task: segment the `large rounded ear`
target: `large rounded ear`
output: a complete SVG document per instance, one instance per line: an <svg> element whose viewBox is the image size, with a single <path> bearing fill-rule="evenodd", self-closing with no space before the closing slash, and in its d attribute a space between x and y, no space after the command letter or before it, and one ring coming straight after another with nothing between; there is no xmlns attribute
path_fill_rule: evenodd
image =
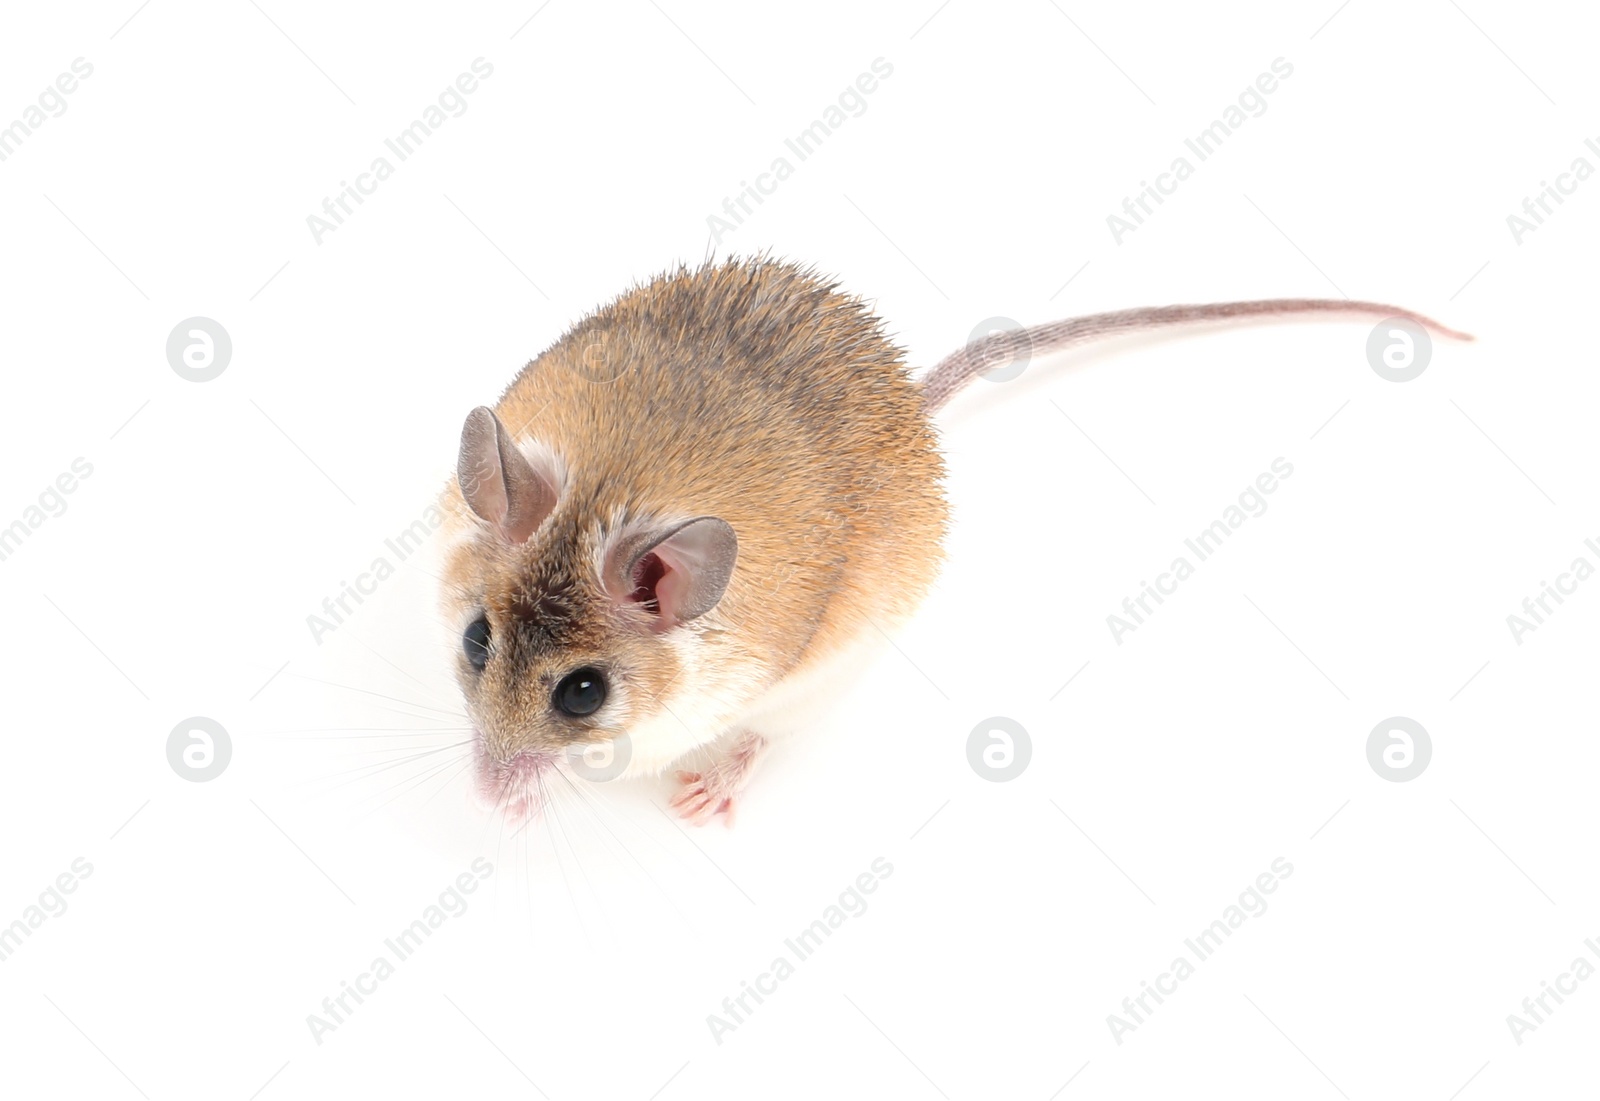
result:
<svg viewBox="0 0 1600 1101"><path fill-rule="evenodd" d="M469 414L464 425L458 461L458 481L465 501L475 515L494 525L510 543L524 543L556 505L558 489L554 471L539 472L523 453L493 411L487 407L478 407Z"/></svg>
<svg viewBox="0 0 1600 1101"><path fill-rule="evenodd" d="M609 585L616 598L636 604L657 616L655 630L663 632L712 611L725 594L737 557L737 537L732 527L719 517L703 516L649 530L620 540L608 559Z"/></svg>

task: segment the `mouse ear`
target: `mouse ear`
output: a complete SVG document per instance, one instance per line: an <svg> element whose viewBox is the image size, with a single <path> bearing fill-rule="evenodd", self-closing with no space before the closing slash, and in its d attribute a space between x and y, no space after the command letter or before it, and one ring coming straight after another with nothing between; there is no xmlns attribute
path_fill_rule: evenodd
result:
<svg viewBox="0 0 1600 1101"><path fill-rule="evenodd" d="M656 631L665 631L711 611L723 597L737 559L737 537L732 527L719 517L701 516L622 540L611 558L611 589L621 599L638 605L657 616Z"/></svg>
<svg viewBox="0 0 1600 1101"><path fill-rule="evenodd" d="M555 506L557 498L556 479L536 470L491 409L479 406L469 414L464 425L458 461L458 480L465 502L478 517L496 526L509 543L524 543Z"/></svg>

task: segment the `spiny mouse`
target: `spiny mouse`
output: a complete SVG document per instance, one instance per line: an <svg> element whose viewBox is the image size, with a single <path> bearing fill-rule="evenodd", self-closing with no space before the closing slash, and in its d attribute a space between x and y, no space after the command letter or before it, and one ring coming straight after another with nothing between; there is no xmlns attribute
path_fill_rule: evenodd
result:
<svg viewBox="0 0 1600 1101"><path fill-rule="evenodd" d="M932 416L972 379L1028 348L1036 356L1101 338L1190 323L1295 315L1408 319L1449 337L1472 339L1407 310L1369 302L1293 299L1137 309L1088 316L977 339L915 380L878 317L836 283L791 263L758 257L679 268L625 293L583 320L520 371L494 407L474 408L461 433L456 480L445 491L448 545L442 598L460 641L454 668L472 724L478 792L516 820L538 813L554 772L603 751L606 777L659 774L698 748L715 750L710 766L680 773L674 810L694 822L731 816L759 758L773 739L804 727L864 643L904 622L926 596L937 572L949 516Z"/></svg>

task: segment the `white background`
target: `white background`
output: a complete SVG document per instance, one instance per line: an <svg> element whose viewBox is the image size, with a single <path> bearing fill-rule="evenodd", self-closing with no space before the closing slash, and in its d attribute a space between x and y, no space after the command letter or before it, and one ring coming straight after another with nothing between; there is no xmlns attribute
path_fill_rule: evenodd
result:
<svg viewBox="0 0 1600 1101"><path fill-rule="evenodd" d="M15 118L79 56L95 71L0 168L5 384L0 525L16 520L80 456L94 472L0 569L10 717L0 799L0 925L16 920L80 856L94 871L0 968L0 1092L37 1097L1108 1097L1571 1097L1592 1078L1600 982L1586 982L1518 1045L1506 1020L1598 937L1593 676L1600 583L1585 584L1519 645L1505 620L1597 537L1593 273L1600 182L1587 182L1519 244L1505 219L1600 137L1592 24L1567 4L1009 4L797 5L784 13L674 1L375 5L125 2L7 7L0 30L0 122ZM933 363L994 315L1029 324L1133 305L1339 293L1400 303L1477 333L1476 345L1439 342L1422 377L1395 385L1367 364L1368 323L1273 325L1120 344L1032 365L1018 382L978 382L940 417L957 520L935 595L827 722L770 754L733 828L682 829L664 814L670 780L596 785L516 834L472 805L430 565L416 556L319 645L306 623L421 513L450 475L461 420L590 307L708 248L708 219L881 56L894 73L714 254L772 253L815 265L873 303L915 367ZM1267 106L1120 245L1105 220L1281 56L1294 66ZM1105 620L1281 456L1294 476L1137 631L1115 642ZM494 75L340 227L317 244L305 221L480 56ZM480 856L495 872L421 949L319 1045L306 1022ZM1280 856L1294 873L1146 1022L1117 1042L1107 1021ZM719 1044L707 1022L880 856L894 871L812 958ZM165 360L168 332L197 314L226 326L234 356L215 382L182 381ZM1033 758L1018 780L990 783L967 764L968 734L991 715L1023 723ZM168 732L191 715L221 722L234 753L219 779L187 782L167 762ZM1387 781L1366 760L1368 732L1396 714L1426 727L1434 756L1417 780Z"/></svg>

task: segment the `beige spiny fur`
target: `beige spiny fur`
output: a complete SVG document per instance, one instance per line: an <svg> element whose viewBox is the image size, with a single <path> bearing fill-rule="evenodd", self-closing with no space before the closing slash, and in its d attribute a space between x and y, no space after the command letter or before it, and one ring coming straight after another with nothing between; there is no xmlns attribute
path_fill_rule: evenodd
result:
<svg viewBox="0 0 1600 1101"><path fill-rule="evenodd" d="M469 510L456 483L445 493L453 546L447 562L445 599L458 628L485 611L495 640L508 642L480 675L458 658L469 709L485 740L490 769L524 751L557 755L576 742L629 734L632 773L652 773L727 732L778 682L876 627L888 629L918 606L936 572L947 516L940 451L903 356L865 305L814 274L789 264L757 259L678 270L628 292L581 322L521 371L493 409L519 446L559 483L556 506L525 543L512 544ZM650 631L650 614L608 589L604 563L628 530L703 515L720 517L737 533L737 566L717 607L666 635ZM587 721L551 713L549 694L562 675L584 664L606 668L613 688L605 706Z"/></svg>

